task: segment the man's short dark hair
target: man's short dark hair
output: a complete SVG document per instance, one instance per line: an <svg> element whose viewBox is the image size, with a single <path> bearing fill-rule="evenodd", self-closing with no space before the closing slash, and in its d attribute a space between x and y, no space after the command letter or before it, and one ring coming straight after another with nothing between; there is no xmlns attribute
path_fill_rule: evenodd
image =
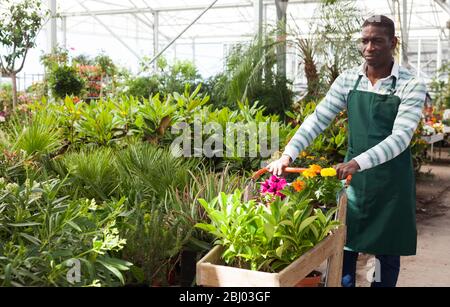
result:
<svg viewBox="0 0 450 307"><path fill-rule="evenodd" d="M383 15L373 15L364 21L362 28L363 26L363 28L370 25L373 26L380 27L384 28L386 32L389 36L389 38L393 38L395 34L395 25L393 21L389 18Z"/></svg>

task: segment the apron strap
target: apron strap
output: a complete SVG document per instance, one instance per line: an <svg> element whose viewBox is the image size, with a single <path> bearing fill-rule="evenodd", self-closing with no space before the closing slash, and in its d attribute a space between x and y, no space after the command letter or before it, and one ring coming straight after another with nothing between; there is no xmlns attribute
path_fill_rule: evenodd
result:
<svg viewBox="0 0 450 307"><path fill-rule="evenodd" d="M362 74L361 76L360 74L354 86L353 90L356 91L356 89L357 89L360 82L362 78Z"/></svg>

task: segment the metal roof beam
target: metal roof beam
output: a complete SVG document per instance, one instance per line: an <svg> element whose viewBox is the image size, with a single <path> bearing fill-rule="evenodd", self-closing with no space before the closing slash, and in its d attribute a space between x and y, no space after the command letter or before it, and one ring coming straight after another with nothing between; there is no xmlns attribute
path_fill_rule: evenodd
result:
<svg viewBox="0 0 450 307"><path fill-rule="evenodd" d="M165 12L175 12L180 11L199 10L203 10L205 6L199 5L192 5L194 6L182 7L169 7L151 8L147 7L126 9L103 10L91 11L90 12L95 15L105 15L128 14L144 13ZM210 9L242 8L245 7L252 8L254 4L251 2L240 2L236 3L229 3L217 4ZM75 16L83 16L92 15L87 12L83 11L78 12L61 12L60 16L74 17ZM297 4L318 3L322 0L290 0L288 4ZM263 5L275 5L274 0L264 1Z"/></svg>

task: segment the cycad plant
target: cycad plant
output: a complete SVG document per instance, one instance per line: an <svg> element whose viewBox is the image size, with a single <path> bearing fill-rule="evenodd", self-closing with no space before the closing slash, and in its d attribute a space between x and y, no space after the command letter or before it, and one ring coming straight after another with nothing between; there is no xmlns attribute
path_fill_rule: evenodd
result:
<svg viewBox="0 0 450 307"><path fill-rule="evenodd" d="M85 148L78 152L71 152L66 154L62 159L62 163L69 174L69 179L73 182L72 189L72 193L80 193L81 197L92 198L103 200L108 200L114 193L120 182L115 164L115 155L113 149L107 148Z"/></svg>
<svg viewBox="0 0 450 307"><path fill-rule="evenodd" d="M126 193L134 199L139 199L141 200L150 196L154 196L158 199L164 199L166 195L171 187L182 189L187 185L190 179L189 172L197 167L200 162L194 159L175 158L169 150L158 148L153 145L146 143L129 146L118 153L117 157L118 169L121 180L120 188L123 193Z"/></svg>
<svg viewBox="0 0 450 307"><path fill-rule="evenodd" d="M55 124L54 118L49 114L42 112L22 121L17 118L11 120L11 133L15 140L13 145L13 149L18 151L23 150L30 156L36 156L55 153L63 144L60 129Z"/></svg>

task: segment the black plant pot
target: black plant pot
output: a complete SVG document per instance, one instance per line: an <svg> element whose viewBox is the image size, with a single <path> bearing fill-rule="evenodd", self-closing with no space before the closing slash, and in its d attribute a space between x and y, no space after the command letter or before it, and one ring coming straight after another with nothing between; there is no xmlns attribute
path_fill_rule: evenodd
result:
<svg viewBox="0 0 450 307"><path fill-rule="evenodd" d="M183 250L181 256L181 260L180 285L183 287L189 287L193 286L196 273L196 269L197 257L198 252L189 250Z"/></svg>

